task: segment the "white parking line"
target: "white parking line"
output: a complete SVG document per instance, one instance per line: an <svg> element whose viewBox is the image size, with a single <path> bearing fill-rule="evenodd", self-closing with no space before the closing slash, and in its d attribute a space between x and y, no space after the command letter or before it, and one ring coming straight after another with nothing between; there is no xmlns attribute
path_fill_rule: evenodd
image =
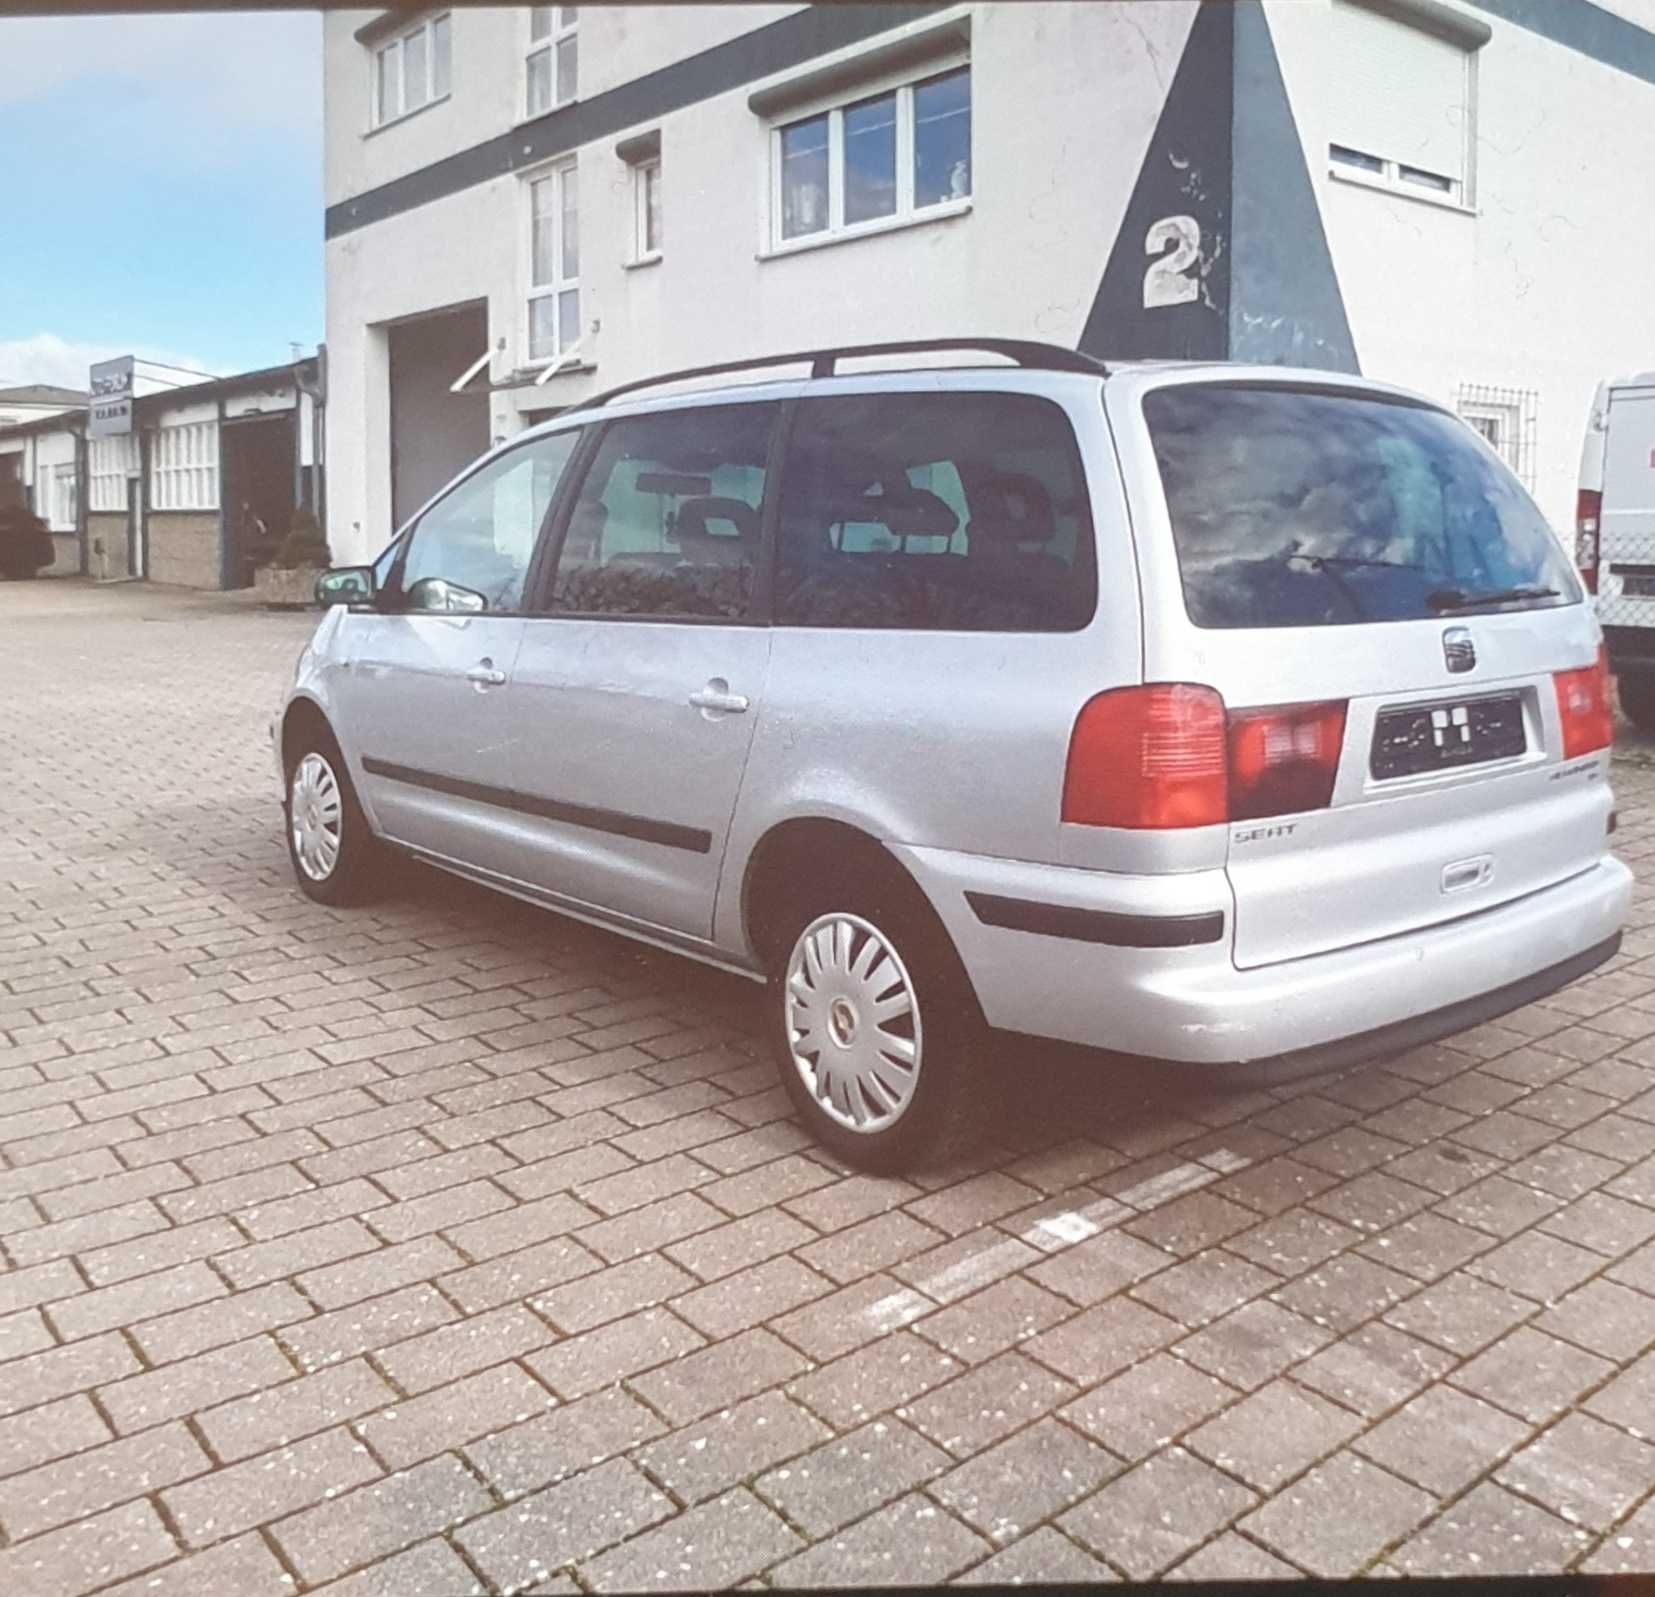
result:
<svg viewBox="0 0 1655 1597"><path fill-rule="evenodd" d="M1021 1266L1028 1246L1050 1255L1090 1239L1134 1212L1150 1208L1200 1188L1252 1161L1221 1148L1207 1157L1213 1167L1184 1163L1134 1186L1115 1197L1103 1197L1078 1209L1062 1211L1034 1221L1017 1237L1009 1237L962 1259L906 1288L877 1300L862 1312L863 1321L879 1335L912 1322L937 1306L951 1302Z"/></svg>
<svg viewBox="0 0 1655 1597"><path fill-rule="evenodd" d="M1176 1197L1184 1195L1218 1179L1221 1172L1199 1165L1185 1163L1176 1166L1158 1176L1150 1178L1118 1194L1121 1201L1138 1209L1153 1208Z"/></svg>
<svg viewBox="0 0 1655 1597"><path fill-rule="evenodd" d="M863 1311L863 1318L870 1328L881 1334L901 1327L933 1309L937 1305L916 1290L905 1288L876 1301Z"/></svg>

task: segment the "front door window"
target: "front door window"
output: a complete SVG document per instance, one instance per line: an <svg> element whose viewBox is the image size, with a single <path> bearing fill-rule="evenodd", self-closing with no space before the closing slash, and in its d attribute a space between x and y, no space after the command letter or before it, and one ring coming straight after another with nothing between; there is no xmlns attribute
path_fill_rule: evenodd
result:
<svg viewBox="0 0 1655 1597"><path fill-rule="evenodd" d="M578 439L578 429L539 437L498 457L470 475L424 513L412 531L404 560L399 587L409 609L467 612L515 612L520 608L525 578L546 513Z"/></svg>

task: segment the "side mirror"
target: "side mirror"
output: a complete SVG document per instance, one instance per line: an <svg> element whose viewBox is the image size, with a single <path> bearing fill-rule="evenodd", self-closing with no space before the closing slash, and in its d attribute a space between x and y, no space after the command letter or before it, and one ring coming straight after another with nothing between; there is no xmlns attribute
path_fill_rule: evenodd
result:
<svg viewBox="0 0 1655 1597"><path fill-rule="evenodd" d="M334 567L321 573L316 580L314 591L316 602L324 607L366 604L372 601L374 590L374 575L371 567L363 566Z"/></svg>
<svg viewBox="0 0 1655 1597"><path fill-rule="evenodd" d="M404 608L411 611L431 613L469 614L483 612L488 608L485 595L438 577L421 578L408 588L404 597Z"/></svg>

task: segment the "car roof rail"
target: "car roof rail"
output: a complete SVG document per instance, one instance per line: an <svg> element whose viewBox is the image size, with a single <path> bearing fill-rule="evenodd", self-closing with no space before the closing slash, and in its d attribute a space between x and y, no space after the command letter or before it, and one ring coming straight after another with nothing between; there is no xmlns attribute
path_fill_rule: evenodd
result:
<svg viewBox="0 0 1655 1597"><path fill-rule="evenodd" d="M860 345L847 345L735 360L674 371L625 383L568 406L570 411L598 408L622 396L644 389L697 378L785 365L809 364L811 379L834 376L838 360L889 355L974 351L999 355L1026 369L1108 375L1104 361L1070 348L1037 341L993 337L902 340Z"/></svg>

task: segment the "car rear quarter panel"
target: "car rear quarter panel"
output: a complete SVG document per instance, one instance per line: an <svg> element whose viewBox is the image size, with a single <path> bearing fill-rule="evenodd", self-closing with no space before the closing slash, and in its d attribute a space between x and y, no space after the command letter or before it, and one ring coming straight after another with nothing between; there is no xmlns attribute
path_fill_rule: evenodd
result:
<svg viewBox="0 0 1655 1597"><path fill-rule="evenodd" d="M719 891L715 939L731 951L745 947L740 889L749 859L765 835L788 819L819 818L844 822L883 842L1055 863L1066 858L1060 807L1069 736L1080 707L1097 692L1139 681L1142 655L1137 565L1097 378L978 370L879 380L878 390L996 389L1040 394L1063 406L1073 427L1087 481L1098 554L1100 599L1087 627L1070 633L960 632L779 626L775 630L769 678L733 823ZM876 386L846 378L831 385L841 393Z"/></svg>

